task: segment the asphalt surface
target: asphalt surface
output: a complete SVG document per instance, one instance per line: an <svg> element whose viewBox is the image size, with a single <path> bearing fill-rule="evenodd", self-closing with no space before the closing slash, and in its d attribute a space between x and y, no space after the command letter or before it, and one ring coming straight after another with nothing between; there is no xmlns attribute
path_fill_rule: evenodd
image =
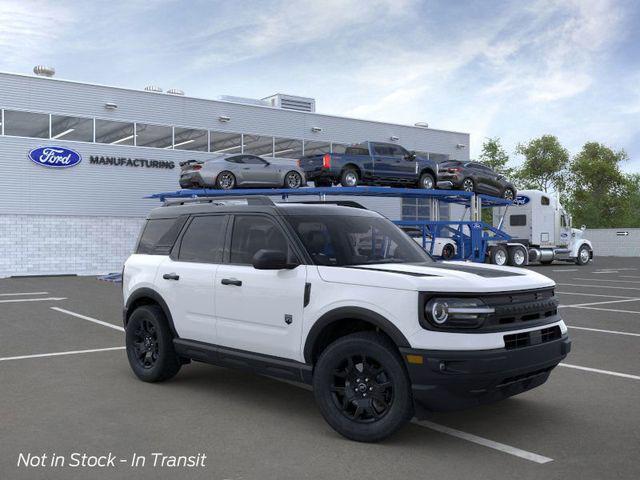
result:
<svg viewBox="0 0 640 480"><path fill-rule="evenodd" d="M412 423L386 442L372 445L346 441L322 420L309 389L256 375L200 364L186 365L174 379L162 384L146 384L133 377L122 349L102 350L122 346L120 285L85 277L14 278L0 280L0 479L172 478L241 479L391 478L486 479L640 479L640 259L600 258L586 267L563 264L532 268L555 279L564 317L573 340L573 352L542 387L499 403L460 412L434 415L423 424ZM153 452L169 455L207 455L203 467L153 467ZM71 453L118 456L114 467L70 467ZM65 458L67 467L17 466L21 452L37 464L37 456L46 453L48 466L54 453ZM133 454L147 458L145 466L131 467ZM105 322L114 328L56 310L51 307ZM46 356L33 355L96 349L91 352Z"/></svg>

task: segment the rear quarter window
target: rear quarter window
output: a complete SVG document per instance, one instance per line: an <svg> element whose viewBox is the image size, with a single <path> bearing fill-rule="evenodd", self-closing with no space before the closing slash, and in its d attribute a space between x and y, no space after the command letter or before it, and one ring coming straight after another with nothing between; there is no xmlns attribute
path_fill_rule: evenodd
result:
<svg viewBox="0 0 640 480"><path fill-rule="evenodd" d="M186 216L177 218L159 219L149 219L143 228L136 252L137 254L168 255L177 238L180 231L186 220Z"/></svg>

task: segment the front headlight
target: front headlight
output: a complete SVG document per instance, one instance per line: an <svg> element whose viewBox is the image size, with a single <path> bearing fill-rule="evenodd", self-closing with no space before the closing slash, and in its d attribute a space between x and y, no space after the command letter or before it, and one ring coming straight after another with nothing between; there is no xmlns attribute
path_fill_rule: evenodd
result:
<svg viewBox="0 0 640 480"><path fill-rule="evenodd" d="M482 300L474 298L433 298L427 302L424 308L425 317L431 324L437 327L468 328L472 328L480 326L489 314L494 313L495 309L486 305Z"/></svg>

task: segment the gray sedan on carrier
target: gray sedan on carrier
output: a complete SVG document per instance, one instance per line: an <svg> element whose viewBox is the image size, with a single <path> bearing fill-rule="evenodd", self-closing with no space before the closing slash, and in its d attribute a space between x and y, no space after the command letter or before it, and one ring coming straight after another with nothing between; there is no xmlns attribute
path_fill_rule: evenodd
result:
<svg viewBox="0 0 640 480"><path fill-rule="evenodd" d="M232 155L220 155L210 160L203 161L191 160L180 163L181 170L180 181L181 188L215 188L227 190L239 187L267 187L296 189L307 184L303 169L298 167L295 160L269 157L265 158L248 154L234 154Z"/></svg>

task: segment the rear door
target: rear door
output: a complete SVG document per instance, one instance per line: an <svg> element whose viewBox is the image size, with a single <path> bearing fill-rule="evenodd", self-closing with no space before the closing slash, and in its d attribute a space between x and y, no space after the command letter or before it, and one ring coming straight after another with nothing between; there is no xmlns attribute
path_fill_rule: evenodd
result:
<svg viewBox="0 0 640 480"><path fill-rule="evenodd" d="M253 214L235 214L228 243L229 247L224 264L217 270L215 296L217 319L218 342L221 346L297 360L300 360L300 352L306 272L306 265L300 265L293 269L275 270L257 270L252 265L253 256L260 249L281 250L287 252L291 260L297 260L297 256L285 231L276 219L267 215Z"/></svg>
<svg viewBox="0 0 640 480"><path fill-rule="evenodd" d="M224 214L192 216L171 253L159 267L156 283L171 312L178 335L185 339L192 339L213 344L217 342L216 328L215 277L221 262L227 225L229 216Z"/></svg>
<svg viewBox="0 0 640 480"><path fill-rule="evenodd" d="M394 152L390 145L377 143L371 143L371 150L374 166L374 176L378 179L388 180L394 178L395 174L395 169L396 159L394 155Z"/></svg>

